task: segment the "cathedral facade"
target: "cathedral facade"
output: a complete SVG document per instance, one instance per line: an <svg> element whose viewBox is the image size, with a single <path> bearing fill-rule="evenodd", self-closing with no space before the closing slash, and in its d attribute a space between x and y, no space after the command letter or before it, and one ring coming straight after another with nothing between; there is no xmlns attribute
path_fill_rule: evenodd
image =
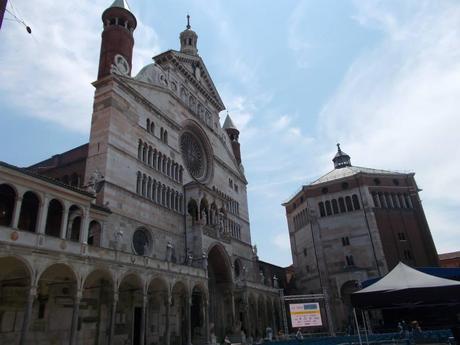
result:
<svg viewBox="0 0 460 345"><path fill-rule="evenodd" d="M353 166L349 155L342 151L338 144L338 151L333 159L334 169L310 184L302 186L296 194L284 204L286 211L293 261L297 283L297 289L303 294L324 294L323 311L331 331L346 331L353 320L350 294L360 288L359 284L368 279L380 277L387 273L401 261L411 266L419 267L428 266L439 266L437 253L424 212L414 174Z"/></svg>
<svg viewBox="0 0 460 345"><path fill-rule="evenodd" d="M252 246L247 199L247 185L240 152L239 131L228 115L222 127L218 115L225 107L197 49L197 36L189 24L180 35L180 51L169 50L154 57L154 62L146 66L134 77L131 72L136 19L124 0L116 0L102 15L103 27L98 77L94 83L95 93L89 143L25 169L0 163L0 343L22 344L205 344L222 341L224 336L240 337L242 329L247 336L261 337L268 325L275 331L280 327L279 280L258 260L257 249Z"/></svg>

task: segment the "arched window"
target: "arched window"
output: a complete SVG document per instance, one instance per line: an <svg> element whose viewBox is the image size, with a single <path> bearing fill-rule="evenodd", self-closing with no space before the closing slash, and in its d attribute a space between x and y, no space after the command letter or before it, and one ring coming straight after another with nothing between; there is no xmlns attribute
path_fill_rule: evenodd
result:
<svg viewBox="0 0 460 345"><path fill-rule="evenodd" d="M150 119L147 119L146 122L147 123L146 126L146 130L149 131L150 129Z"/></svg>
<svg viewBox="0 0 460 345"><path fill-rule="evenodd" d="M168 144L168 132L165 130L163 134L164 138L163 139L164 143Z"/></svg>
<svg viewBox="0 0 460 345"><path fill-rule="evenodd" d="M89 225L88 236L87 242L89 246L90 245L91 245L99 247L101 246L102 228L99 222L92 220Z"/></svg>
<svg viewBox="0 0 460 345"><path fill-rule="evenodd" d="M379 208L380 208L380 203L377 193L373 192L372 195L374 206L374 207Z"/></svg>
<svg viewBox="0 0 460 345"><path fill-rule="evenodd" d="M72 205L69 210L68 225L66 238L72 241L77 241L77 243L80 239L80 235L82 220L83 213L80 207L76 206L77 205Z"/></svg>
<svg viewBox="0 0 460 345"><path fill-rule="evenodd" d="M18 226L19 229L31 232L36 232L37 218L40 204L38 196L34 193L29 191L24 194L23 198L20 212L20 216Z"/></svg>
<svg viewBox="0 0 460 345"><path fill-rule="evenodd" d="M412 209L413 207L413 205L410 195L406 194L404 194L406 201L407 206Z"/></svg>
<svg viewBox="0 0 460 345"><path fill-rule="evenodd" d="M399 202L402 208L407 208L406 201L405 203L405 198L400 194L398 194L398 196Z"/></svg>
<svg viewBox="0 0 460 345"><path fill-rule="evenodd" d="M144 173L142 179L142 184L141 195L144 196L146 195L146 189L147 177Z"/></svg>
<svg viewBox="0 0 460 345"><path fill-rule="evenodd" d="M353 194L352 197L353 204L354 210L360 210L360 204L358 198L356 194Z"/></svg>
<svg viewBox="0 0 460 345"><path fill-rule="evenodd" d="M382 193L378 193L379 201L380 199L380 204L382 208L386 208L388 207L384 196Z"/></svg>
<svg viewBox="0 0 460 345"><path fill-rule="evenodd" d="M15 206L16 194L15 190L7 184L2 184L0 187L0 225L5 226L10 226L13 218L13 214Z"/></svg>
<svg viewBox="0 0 460 345"><path fill-rule="evenodd" d="M152 180L150 176L148 177L147 186L146 197L150 199L151 197L151 188Z"/></svg>
<svg viewBox="0 0 460 345"><path fill-rule="evenodd" d="M155 133L155 126L153 120L150 125L150 133L154 135Z"/></svg>
<svg viewBox="0 0 460 345"><path fill-rule="evenodd" d="M152 156L152 148L150 145L148 149L148 154L147 163L150 167L151 166Z"/></svg>
<svg viewBox="0 0 460 345"><path fill-rule="evenodd" d="M332 201L332 206L333 212L334 214L338 214L339 212L337 201L338 200L334 199Z"/></svg>
<svg viewBox="0 0 460 345"><path fill-rule="evenodd" d="M144 143L142 153L142 160L145 164L146 161L147 151L147 145L148 144Z"/></svg>
<svg viewBox="0 0 460 345"><path fill-rule="evenodd" d="M325 203L326 211L327 216L333 215L332 214L331 205L330 201L326 201Z"/></svg>
<svg viewBox="0 0 460 345"><path fill-rule="evenodd" d="M63 213L63 207L60 201L54 199L49 202L47 216L46 220L45 233L47 235L56 237L60 237L60 232Z"/></svg>
<svg viewBox="0 0 460 345"><path fill-rule="evenodd" d="M162 161L162 157L163 157L161 152L158 152L157 163L157 170L160 171L161 171Z"/></svg>
<svg viewBox="0 0 460 345"><path fill-rule="evenodd" d="M169 178L171 175L171 162L170 158L168 158L167 163L167 168L166 173Z"/></svg>
<svg viewBox="0 0 460 345"><path fill-rule="evenodd" d="M399 201L399 200L396 194L392 193L391 192L391 197L393 201L393 204L395 208L401 208Z"/></svg>
<svg viewBox="0 0 460 345"><path fill-rule="evenodd" d="M319 206L320 215L321 217L325 217L326 216L325 211L324 204L325 203L321 202L317 205Z"/></svg>
<svg viewBox="0 0 460 345"><path fill-rule="evenodd" d="M394 208L393 202L390 195L388 193L384 193L384 196L387 204L389 208Z"/></svg>
<svg viewBox="0 0 460 345"><path fill-rule="evenodd" d="M163 127L161 127L160 132L160 139L163 143L164 139L164 131Z"/></svg>
<svg viewBox="0 0 460 345"><path fill-rule="evenodd" d="M166 165L167 159L166 161L166 156L163 155L162 160L162 168L161 170L163 174L166 174Z"/></svg>
<svg viewBox="0 0 460 345"><path fill-rule="evenodd" d="M348 212L352 212L353 210L352 202L350 196L346 196L345 200L346 206Z"/></svg>
<svg viewBox="0 0 460 345"><path fill-rule="evenodd" d="M132 242L132 246L135 254L140 255L149 255L151 254L152 246L152 238L150 234L146 229L142 228L140 228L135 231L133 235Z"/></svg>
<svg viewBox="0 0 460 345"><path fill-rule="evenodd" d="M339 205L339 209L341 213L342 213L346 212L345 203L343 197L339 197L338 201Z"/></svg>
<svg viewBox="0 0 460 345"><path fill-rule="evenodd" d="M141 193L141 181L142 177L140 172L138 170L137 174L136 189L136 193L139 194Z"/></svg>

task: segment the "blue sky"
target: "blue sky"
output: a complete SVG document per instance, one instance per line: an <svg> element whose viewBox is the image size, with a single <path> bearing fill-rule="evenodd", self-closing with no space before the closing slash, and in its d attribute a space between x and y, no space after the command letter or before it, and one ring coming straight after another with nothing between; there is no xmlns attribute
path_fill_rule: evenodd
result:
<svg viewBox="0 0 460 345"><path fill-rule="evenodd" d="M394 170L415 171L426 213L438 251L443 252L460 250L458 231L460 198L460 163L458 146L460 90L460 3L456 1L187 1L164 1L130 0L130 6L138 21L133 64L134 74L151 61L151 57L167 49L179 49L178 34L185 28L185 15L190 12L192 28L199 34L198 48L231 115L241 132L242 156L249 184L248 189L252 239L258 246L261 259L281 265L291 264L288 233L282 203L300 187L332 169L331 159L338 141L356 165ZM88 141L94 88L89 84L96 79L100 43L101 13L112 1L9 0L9 10L14 11L32 27L33 35L28 35L22 25L9 20L4 22L0 35L0 110L2 121L0 160L25 166Z"/></svg>

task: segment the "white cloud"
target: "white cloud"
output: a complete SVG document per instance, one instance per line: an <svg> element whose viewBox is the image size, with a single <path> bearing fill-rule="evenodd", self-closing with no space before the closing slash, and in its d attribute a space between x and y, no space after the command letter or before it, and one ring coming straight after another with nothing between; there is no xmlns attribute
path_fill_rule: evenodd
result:
<svg viewBox="0 0 460 345"><path fill-rule="evenodd" d="M0 60L4 68L0 69L0 77L1 103L13 106L30 116L57 123L65 128L83 133L88 132L91 117L94 88L91 84L97 77L102 24L100 16L107 5L106 1L95 2L42 0L38 6L33 6L29 2L17 0L13 3L32 30L31 36L26 33L23 26L11 21L5 21L2 30L2 48L0 52ZM134 35L140 35L139 43L135 44L133 70L146 63L146 56L152 56L154 51L158 51L157 38L154 30L145 26L138 19L138 27Z"/></svg>
<svg viewBox="0 0 460 345"><path fill-rule="evenodd" d="M279 250L290 251L290 242L288 233L285 231L284 231L276 234L272 239L272 244L276 246Z"/></svg>
<svg viewBox="0 0 460 345"><path fill-rule="evenodd" d="M294 52L296 61L299 68L305 68L309 67L309 61L308 57L310 56L311 46L309 42L302 36L305 26L303 22L305 18L304 15L307 11L306 4L307 2L303 1L298 4L293 10L289 19L288 32L288 47Z"/></svg>
<svg viewBox="0 0 460 345"><path fill-rule="evenodd" d="M460 86L460 3L447 2L409 2L402 10L397 6L390 6L385 2L357 2L357 20L364 25L377 28L383 32L383 39L377 47L361 56L353 63L336 93L324 107L320 115L320 126L319 135L330 141L340 139L344 150L351 155L355 164L392 169L410 169L417 173L417 181L424 189L422 194L434 237L439 247L445 246L444 232L453 232L457 223L452 221L453 215L449 214L449 220L442 218L448 214L434 207L441 200L451 203L449 207L460 208L460 157L456 147L460 124L458 117ZM454 216L458 224L459 216ZM460 242L456 239L457 249Z"/></svg>

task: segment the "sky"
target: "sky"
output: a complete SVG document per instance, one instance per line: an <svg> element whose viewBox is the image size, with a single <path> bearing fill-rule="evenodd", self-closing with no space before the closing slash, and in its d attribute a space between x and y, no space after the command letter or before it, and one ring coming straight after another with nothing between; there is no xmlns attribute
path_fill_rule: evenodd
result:
<svg viewBox="0 0 460 345"><path fill-rule="evenodd" d="M179 49L178 35L185 28L187 12L191 15L191 25L198 35L198 49L232 118L239 129L243 163L248 181L248 195L252 242L257 245L260 259L286 267L292 262L285 212L281 204L302 187L331 170L337 142L351 156L353 165L392 170L415 172L427 218L439 253L460 250L459 226L460 222L460 150L456 149L460 124L460 2L415 0L363 1L280 1L130 0L129 4L138 21L135 37L133 68L134 75L157 54L168 49ZM94 91L92 84L97 75L103 10L111 4L111 0L73 1L36 0L9 0L7 13L0 34L0 110L2 134L0 138L0 160L20 166L26 166L84 143L88 141ZM23 25L14 21L11 13L15 14L32 28L32 35L28 34Z"/></svg>

